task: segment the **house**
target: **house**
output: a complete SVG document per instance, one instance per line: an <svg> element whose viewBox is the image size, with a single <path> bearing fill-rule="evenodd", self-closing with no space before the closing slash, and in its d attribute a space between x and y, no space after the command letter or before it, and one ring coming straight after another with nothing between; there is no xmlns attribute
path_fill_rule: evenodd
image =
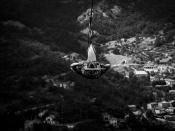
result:
<svg viewBox="0 0 175 131"><path fill-rule="evenodd" d="M79 60L80 55L77 53L74 52L70 54L70 60L75 61Z"/></svg>
<svg viewBox="0 0 175 131"><path fill-rule="evenodd" d="M90 31L89 27L86 28L80 31L82 34L88 35ZM93 30L92 29L92 34L96 36L100 34L96 31L94 30Z"/></svg>
<svg viewBox="0 0 175 131"><path fill-rule="evenodd" d="M118 123L117 118L115 118L113 117L109 119L109 124L110 124L115 127L118 127Z"/></svg>
<svg viewBox="0 0 175 131"><path fill-rule="evenodd" d="M105 122L108 122L110 118L110 115L107 113L103 113L103 118Z"/></svg>
<svg viewBox="0 0 175 131"><path fill-rule="evenodd" d="M136 105L128 105L128 107L133 114L137 116L142 114L142 111L139 109L137 109Z"/></svg>
<svg viewBox="0 0 175 131"><path fill-rule="evenodd" d="M164 79L167 85L168 85L172 88L174 85L175 87L175 80L171 79Z"/></svg>
<svg viewBox="0 0 175 131"><path fill-rule="evenodd" d="M59 87L66 89L69 89L75 85L75 82L68 81L66 82L61 82L59 83Z"/></svg>
<svg viewBox="0 0 175 131"><path fill-rule="evenodd" d="M142 111L141 110L137 110L132 113L137 116L138 116L142 114Z"/></svg>
<svg viewBox="0 0 175 131"><path fill-rule="evenodd" d="M144 71L151 73L152 72L158 72L158 70L157 66L153 65L147 65L143 67Z"/></svg>
<svg viewBox="0 0 175 131"><path fill-rule="evenodd" d="M156 81L158 81L160 79L154 76L150 76L150 80L151 82Z"/></svg>
<svg viewBox="0 0 175 131"><path fill-rule="evenodd" d="M136 105L128 105L128 108L132 111L136 111Z"/></svg>
<svg viewBox="0 0 175 131"><path fill-rule="evenodd" d="M53 115L50 115L45 118L45 122L49 124L55 124L54 118L55 120L56 116L52 114Z"/></svg>
<svg viewBox="0 0 175 131"><path fill-rule="evenodd" d="M117 118L113 117L107 113L103 113L103 119L106 123L107 122L114 127L118 127L118 122Z"/></svg>
<svg viewBox="0 0 175 131"><path fill-rule="evenodd" d="M68 124L66 125L68 129L72 129L76 126L72 124Z"/></svg>
<svg viewBox="0 0 175 131"><path fill-rule="evenodd" d="M70 88L69 87L68 83L64 82L62 82L61 84L60 82L60 87L66 89Z"/></svg>
<svg viewBox="0 0 175 131"><path fill-rule="evenodd" d="M174 107L170 107L165 110L167 114L169 114L173 115L174 114L175 108Z"/></svg>
<svg viewBox="0 0 175 131"><path fill-rule="evenodd" d="M125 77L128 78L129 78L129 74L131 73L126 71L124 74Z"/></svg>
<svg viewBox="0 0 175 131"><path fill-rule="evenodd" d="M66 61L70 60L71 61L80 61L81 59L80 58L80 54L79 54L75 52L72 53L68 55L63 56L62 58L66 60Z"/></svg>
<svg viewBox="0 0 175 131"><path fill-rule="evenodd" d="M162 108L163 109L159 108L161 109L155 109L154 111L156 115L161 115L166 113L166 111Z"/></svg>
<svg viewBox="0 0 175 131"><path fill-rule="evenodd" d="M161 108L167 108L171 107L171 103L166 101L161 101L163 102L158 102L158 107Z"/></svg>
<svg viewBox="0 0 175 131"><path fill-rule="evenodd" d="M154 110L158 105L158 103L156 102L152 102L147 104L147 109Z"/></svg>
<svg viewBox="0 0 175 131"><path fill-rule="evenodd" d="M145 71L139 70L135 70L134 73L137 77L147 77L148 75L149 74Z"/></svg>
<svg viewBox="0 0 175 131"><path fill-rule="evenodd" d="M65 59L66 61L70 60L69 55L66 55L61 58Z"/></svg>

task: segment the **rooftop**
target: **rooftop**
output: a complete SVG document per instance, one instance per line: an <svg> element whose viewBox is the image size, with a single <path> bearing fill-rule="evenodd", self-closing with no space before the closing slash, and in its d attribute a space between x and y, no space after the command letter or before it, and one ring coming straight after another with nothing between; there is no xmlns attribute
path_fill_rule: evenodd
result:
<svg viewBox="0 0 175 131"><path fill-rule="evenodd" d="M146 71L142 71L141 69L141 71L135 70L135 74L138 75L147 75L147 72Z"/></svg>

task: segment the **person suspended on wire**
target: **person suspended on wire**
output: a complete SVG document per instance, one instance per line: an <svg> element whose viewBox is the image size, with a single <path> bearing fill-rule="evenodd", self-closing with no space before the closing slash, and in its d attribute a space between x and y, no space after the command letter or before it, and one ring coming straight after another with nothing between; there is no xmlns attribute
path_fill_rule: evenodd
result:
<svg viewBox="0 0 175 131"><path fill-rule="evenodd" d="M89 25L88 42L89 46L88 51L88 57L86 61L82 61L78 63L72 63L70 66L71 70L72 70L78 74L79 74L87 78L93 79L98 78L103 74L110 68L110 64L105 64L101 63L96 60L96 54L94 46L92 44L92 40L91 40L93 35L92 26L93 7L93 0L92 1L90 16L89 21Z"/></svg>
<svg viewBox="0 0 175 131"><path fill-rule="evenodd" d="M92 45L90 45L90 47L88 49L88 57L86 61L82 61L78 63L72 63L71 66L71 70L72 70L77 73L87 78L93 79L98 78L103 74L110 68L110 64L105 64L101 63L96 60L96 57L94 49Z"/></svg>

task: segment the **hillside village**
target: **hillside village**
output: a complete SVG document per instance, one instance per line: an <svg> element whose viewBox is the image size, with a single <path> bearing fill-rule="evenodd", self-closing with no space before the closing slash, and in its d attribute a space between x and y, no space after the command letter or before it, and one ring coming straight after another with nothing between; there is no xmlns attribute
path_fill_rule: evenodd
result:
<svg viewBox="0 0 175 131"><path fill-rule="evenodd" d="M102 44L95 46L100 46L100 49L106 53L102 53L103 57L113 66L114 66L113 71L115 72L119 72L128 79L135 77L140 81L144 81L143 86L146 90L151 90L155 100L150 103L147 103L146 107L142 107L138 108L137 105L128 105L128 107L136 117L136 119L149 119L150 122L160 122L163 124L167 123L171 125L171 129L175 127L175 78L174 74L175 70L174 52L174 41L169 43L164 46L156 46L157 39L160 39L162 41L167 41L161 30L159 35L148 37L133 37L126 39L123 38L119 40L115 40ZM102 114L105 123L106 121L106 126L112 125L115 128L121 128L126 124L127 118L129 118L128 113L123 119L114 117L106 112ZM59 82L56 77L49 78L45 75L44 79L48 84L50 83L54 87L67 89L71 91L71 87L75 86L75 83L70 81L64 82ZM80 54L76 53L72 53L61 57L68 62L75 62L85 60ZM78 21L82 24L88 20L88 15L89 9L84 13L78 17ZM79 32L87 36L88 27L82 31ZM51 119L46 118L46 122L47 121L52 124L56 122L50 118ZM93 32L97 37L101 34L94 30ZM103 11L97 11L102 13L104 17L108 17ZM152 119L149 113L152 113ZM75 124L70 127L74 128ZM95 102L95 98L91 101ZM113 11L118 12L113 9ZM85 17L83 20L83 15ZM80 43L84 44L82 41Z"/></svg>
<svg viewBox="0 0 175 131"><path fill-rule="evenodd" d="M162 28L156 35L148 36L139 36L128 38L129 39L123 38L116 40L110 41L106 43L98 45L103 52L102 54L109 63L114 66L113 70L119 72L129 79L132 77L136 77L141 80L149 81L144 83L142 88L146 88L151 91L155 98L153 102L147 104L147 110L151 110L157 120L162 121L172 121L175 125L175 107L174 103L175 95L175 56L174 58L175 50L175 39L167 43L166 41L168 41L164 34L164 30ZM88 16L90 10L89 9L77 18L81 25L89 19ZM128 105L136 116L142 114L143 110L141 111L137 110L136 105ZM111 15L119 15L121 9L117 6L114 6L111 10ZM94 14L98 15L102 15L104 17L110 17L99 8L96 8ZM107 118L112 125L116 126L117 119L111 118L105 115L105 119ZM100 35L95 29L93 32L96 37ZM88 35L84 31L88 30L87 29L80 32ZM125 67L125 69L121 71L121 67ZM166 28L166 24L164 28Z"/></svg>
<svg viewBox="0 0 175 131"><path fill-rule="evenodd" d="M93 130L125 130L129 131L134 130L150 130L154 129L171 130L175 130L175 37L169 39L168 35L172 33L168 29L173 27L172 23L164 23L163 28L150 35L142 33L133 34L132 32L122 34L123 32L115 27L116 21L119 20L124 9L121 5L114 4L106 8L104 1L96 2L93 15L94 20L93 31L93 43L97 51L97 60L102 62L111 64L111 69L101 78L97 80L87 80L73 73L69 68L70 63L86 60L86 50L88 46L87 37L89 29L88 26L90 11L87 7L75 14L75 18L70 20L66 16L61 17L69 20L66 28L60 30L61 25L56 14L56 20L48 18L40 21L47 21L48 23L43 23L43 27L28 26L30 22L23 24L23 21L13 20L5 20L0 23L4 33L0 40L8 61L4 63L9 63L9 73L3 72L8 79L4 78L3 86L1 96L3 99L1 110L2 121L10 125L9 130L12 128L18 130L30 131L41 130ZM63 0L59 2L64 5L74 2L80 5L85 2L70 0ZM74 27L71 31L65 33L70 27ZM67 6L66 11L72 6ZM14 72L11 68L15 67ZM17 120L18 124L13 123ZM69 15L73 15L68 11ZM73 20L74 24L70 24ZM9 49L11 54L8 54ZM53 12L60 12L54 10Z"/></svg>

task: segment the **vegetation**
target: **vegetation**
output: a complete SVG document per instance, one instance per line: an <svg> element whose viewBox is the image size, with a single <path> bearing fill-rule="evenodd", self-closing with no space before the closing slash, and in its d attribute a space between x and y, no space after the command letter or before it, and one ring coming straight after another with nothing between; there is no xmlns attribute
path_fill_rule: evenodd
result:
<svg viewBox="0 0 175 131"><path fill-rule="evenodd" d="M86 51L81 49L77 41L77 35L81 27L80 27L76 21L78 15L87 8L91 4L88 2L83 0L83 4L79 4L78 1L74 0L70 3L64 4L57 0L10 0L12 1L2 0L0 3L0 25L1 29L0 44L1 45L0 52L0 68L1 66L0 75L1 81L2 81L0 89L0 115L7 114L10 112L16 112L28 108L46 104L56 103L56 111L60 113L63 108L64 123L66 121L74 121L89 118L98 120L101 112L109 112L115 116L123 117L124 113L128 109L125 107L129 104L145 105L144 104L153 100L153 96L151 92L143 88L143 81L140 80L133 76L130 80L127 79L117 72L110 71L101 78L97 80L89 80L81 77L71 72L69 68L70 63L65 61L62 57L71 52L76 52L85 55ZM123 10L121 14L115 18L113 18L111 23L108 18L103 18L102 16L94 17L94 21L93 28L98 31L101 35L99 40L104 42L106 37L114 39L125 37L126 38L137 35L152 35L159 31L163 26L166 21L174 23L173 22L174 9L172 0L169 0L169 2L156 0L139 0L135 1L129 0L111 0L102 5L104 10L108 10L115 4L122 6ZM60 75L63 73L67 73L67 75L58 77L58 80L63 82L70 81L76 82L72 90L68 90L61 88L56 88L52 85L47 84L42 78L44 75L55 76ZM17 25L3 24L9 20L18 22L24 25L21 29ZM174 32L173 30L169 31L168 27L175 27L172 25L167 27L167 39L172 38ZM160 42L157 42L157 46L159 46ZM90 101L95 98L94 102ZM114 53L118 53L117 49Z"/></svg>
<svg viewBox="0 0 175 131"><path fill-rule="evenodd" d="M169 25L165 26L165 23L174 23L174 1L172 0L167 1L163 0L161 2L157 0L150 1L138 0L127 0L121 1L123 0L119 0L115 1L106 1L105 5L110 5L105 8L109 9L112 8L115 4L120 6L123 7L122 13L121 13L111 22L110 23L110 19L100 17L94 18L95 23L94 28L100 33L109 36L110 34L113 40L120 38L128 38L132 37L136 35L149 35L158 34L158 32L162 29L164 29L168 32L166 33L167 37L168 38L172 31L165 29L167 28L172 28L173 25ZM171 34L171 40L173 36Z"/></svg>

